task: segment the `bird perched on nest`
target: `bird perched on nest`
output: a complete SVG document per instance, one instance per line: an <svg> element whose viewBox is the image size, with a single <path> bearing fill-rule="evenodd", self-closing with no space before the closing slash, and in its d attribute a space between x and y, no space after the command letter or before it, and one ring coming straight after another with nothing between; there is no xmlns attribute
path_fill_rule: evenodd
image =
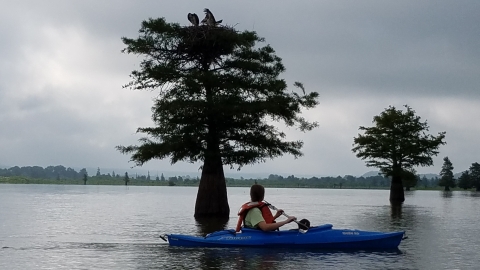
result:
<svg viewBox="0 0 480 270"><path fill-rule="evenodd" d="M216 25L221 23L223 20L216 21L214 16L212 12L207 8L205 8L204 11L206 15L204 19L201 22L208 25L209 26L216 26Z"/></svg>
<svg viewBox="0 0 480 270"><path fill-rule="evenodd" d="M199 24L199 20L198 16L194 13L188 13L187 17L190 22L191 22L193 26L198 26Z"/></svg>

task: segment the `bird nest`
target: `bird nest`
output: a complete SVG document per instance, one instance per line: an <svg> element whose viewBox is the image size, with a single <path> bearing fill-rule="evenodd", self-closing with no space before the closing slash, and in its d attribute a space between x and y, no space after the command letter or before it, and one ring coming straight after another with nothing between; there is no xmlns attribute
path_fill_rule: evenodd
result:
<svg viewBox="0 0 480 270"><path fill-rule="evenodd" d="M209 55L215 58L226 54L230 54L238 44L238 39L239 39L237 31L233 27L225 26L214 26L202 25L200 26L188 26L182 27L180 40L178 48L181 52L194 56L197 55Z"/></svg>

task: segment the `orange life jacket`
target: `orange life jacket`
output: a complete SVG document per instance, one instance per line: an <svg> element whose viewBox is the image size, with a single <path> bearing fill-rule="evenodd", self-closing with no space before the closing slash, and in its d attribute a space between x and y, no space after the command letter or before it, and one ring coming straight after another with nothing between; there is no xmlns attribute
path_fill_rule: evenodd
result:
<svg viewBox="0 0 480 270"><path fill-rule="evenodd" d="M249 202L244 204L243 204L238 213L239 218L237 224L236 228L236 232L238 232L241 230L242 224L245 220L245 218L249 210L253 208L258 208L261 210L262 216L267 224L273 223L275 222L272 213L268 207L269 204L267 204L264 202Z"/></svg>

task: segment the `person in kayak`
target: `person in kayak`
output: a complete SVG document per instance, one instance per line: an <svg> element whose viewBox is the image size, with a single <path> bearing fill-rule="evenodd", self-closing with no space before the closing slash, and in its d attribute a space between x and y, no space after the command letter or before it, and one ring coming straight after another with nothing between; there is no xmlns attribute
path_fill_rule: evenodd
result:
<svg viewBox="0 0 480 270"><path fill-rule="evenodd" d="M273 216L267 204L263 202L264 198L265 190L263 186L258 184L253 184L250 191L251 202L243 204L238 214L239 218L236 229L237 232L240 231L242 223L245 227L250 228L255 228L260 229L264 231L271 231L276 230L282 226L296 220L296 217L292 216L288 217L286 220L278 222L275 221L279 216L283 214L283 210L279 209Z"/></svg>

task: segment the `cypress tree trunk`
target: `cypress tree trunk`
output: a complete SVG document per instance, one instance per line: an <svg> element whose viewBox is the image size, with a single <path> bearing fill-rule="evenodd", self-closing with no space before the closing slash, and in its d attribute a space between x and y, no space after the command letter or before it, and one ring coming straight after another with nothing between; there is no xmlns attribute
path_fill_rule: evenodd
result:
<svg viewBox="0 0 480 270"><path fill-rule="evenodd" d="M450 189L448 185L445 185L444 191L450 191Z"/></svg>
<svg viewBox="0 0 480 270"><path fill-rule="evenodd" d="M217 128L217 113L214 109L215 105L213 98L214 93L209 85L205 85L206 95L206 100L209 105L208 119L207 121L208 125L207 148L199 186L197 194L194 217L198 219L201 218L208 218L212 217L219 218L226 218L228 219L230 211L228 203L226 184L220 150L220 145ZM207 73L209 65L208 61L203 63L203 70Z"/></svg>
<svg viewBox="0 0 480 270"><path fill-rule="evenodd" d="M395 203L401 203L405 201L404 191L403 186L402 179L401 175L393 175L392 177L390 193L390 202Z"/></svg>
<svg viewBox="0 0 480 270"><path fill-rule="evenodd" d="M206 157L203 167L196 200L195 211L194 217L197 218L213 217L220 218L226 218L228 219L230 211L228 203L226 183L221 158L219 155L211 155Z"/></svg>
<svg viewBox="0 0 480 270"><path fill-rule="evenodd" d="M480 185L477 185L476 187L476 191L480 191Z"/></svg>

